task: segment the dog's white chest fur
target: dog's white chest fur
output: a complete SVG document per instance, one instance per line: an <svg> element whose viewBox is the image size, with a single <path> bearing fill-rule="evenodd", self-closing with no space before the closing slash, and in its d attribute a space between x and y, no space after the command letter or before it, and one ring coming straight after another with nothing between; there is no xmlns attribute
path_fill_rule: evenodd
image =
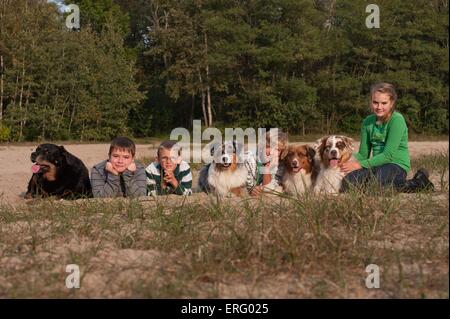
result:
<svg viewBox="0 0 450 319"><path fill-rule="evenodd" d="M342 181L345 175L343 172L341 172L339 167L329 167L327 168L322 164L316 183L314 190L317 193L323 192L328 193L338 193L341 187Z"/></svg>
<svg viewBox="0 0 450 319"><path fill-rule="evenodd" d="M244 165L238 166L236 170L232 171L220 171L215 169L214 164L211 164L208 171L208 183L214 190L219 196L227 196L231 189L237 188L245 186L247 178L247 171Z"/></svg>
<svg viewBox="0 0 450 319"><path fill-rule="evenodd" d="M311 189L312 183L311 174L306 174L304 169L301 169L297 174L291 174L287 172L283 175L283 181L282 181L284 189L287 193L292 195L299 194L303 193Z"/></svg>

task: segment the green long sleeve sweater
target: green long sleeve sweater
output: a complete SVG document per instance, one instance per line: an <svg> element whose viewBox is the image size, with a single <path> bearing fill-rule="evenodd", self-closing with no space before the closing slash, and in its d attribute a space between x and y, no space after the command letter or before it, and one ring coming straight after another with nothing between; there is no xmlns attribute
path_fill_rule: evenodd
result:
<svg viewBox="0 0 450 319"><path fill-rule="evenodd" d="M383 164L392 163L396 164L403 168L408 173L410 170L410 159L408 147L408 129L404 117L399 113L394 111L387 123L377 124L376 116L373 114L364 119L362 126L359 152L354 155L363 168L371 168L383 165ZM370 156L372 151L372 158Z"/></svg>

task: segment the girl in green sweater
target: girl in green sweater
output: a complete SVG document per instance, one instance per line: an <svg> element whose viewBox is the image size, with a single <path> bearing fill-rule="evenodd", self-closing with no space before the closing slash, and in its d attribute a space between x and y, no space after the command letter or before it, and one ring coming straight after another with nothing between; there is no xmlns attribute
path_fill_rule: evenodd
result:
<svg viewBox="0 0 450 319"><path fill-rule="evenodd" d="M365 184L373 175L382 187L390 186L399 191L408 192L416 192L425 189L434 189L433 185L428 178L429 174L424 168L419 169L411 180L406 180L407 174L410 170L410 160L408 148L408 129L404 118L399 112L395 111L395 106L397 95L393 85L388 83L380 83L372 86L370 92L371 99L370 108L373 113L363 120L362 126L359 152L353 155L357 161L346 162L341 165L341 171L347 174L342 185L342 191L347 191L350 185L357 186Z"/></svg>

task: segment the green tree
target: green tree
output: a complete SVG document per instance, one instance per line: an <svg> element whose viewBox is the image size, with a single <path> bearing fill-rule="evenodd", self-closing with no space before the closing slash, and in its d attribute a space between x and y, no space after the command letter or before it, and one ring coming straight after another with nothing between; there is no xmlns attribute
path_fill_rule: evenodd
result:
<svg viewBox="0 0 450 319"><path fill-rule="evenodd" d="M78 32L68 31L65 27L63 18L54 5L48 4L44 1L19 0L2 2L0 9L1 25L0 54L4 62L2 77L4 88L1 99L3 103L3 121L10 129L10 139L15 140L56 139L105 139L127 131L128 112L138 105L142 96L134 79L134 60L131 60L123 45L122 36L106 23L100 34L87 27Z"/></svg>

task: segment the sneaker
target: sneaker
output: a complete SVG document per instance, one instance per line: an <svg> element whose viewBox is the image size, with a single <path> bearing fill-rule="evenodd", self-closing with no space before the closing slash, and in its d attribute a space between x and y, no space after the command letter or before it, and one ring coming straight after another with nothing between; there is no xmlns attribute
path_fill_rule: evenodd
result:
<svg viewBox="0 0 450 319"><path fill-rule="evenodd" d="M429 177L429 172L424 168L419 168L413 177L413 179L420 178L424 178L421 175L425 176L426 179L430 178Z"/></svg>
<svg viewBox="0 0 450 319"><path fill-rule="evenodd" d="M421 189L429 191L434 191L434 185L429 179L429 174L427 170L423 168L419 168L421 169L418 169L413 178L413 180L417 181L420 186Z"/></svg>

